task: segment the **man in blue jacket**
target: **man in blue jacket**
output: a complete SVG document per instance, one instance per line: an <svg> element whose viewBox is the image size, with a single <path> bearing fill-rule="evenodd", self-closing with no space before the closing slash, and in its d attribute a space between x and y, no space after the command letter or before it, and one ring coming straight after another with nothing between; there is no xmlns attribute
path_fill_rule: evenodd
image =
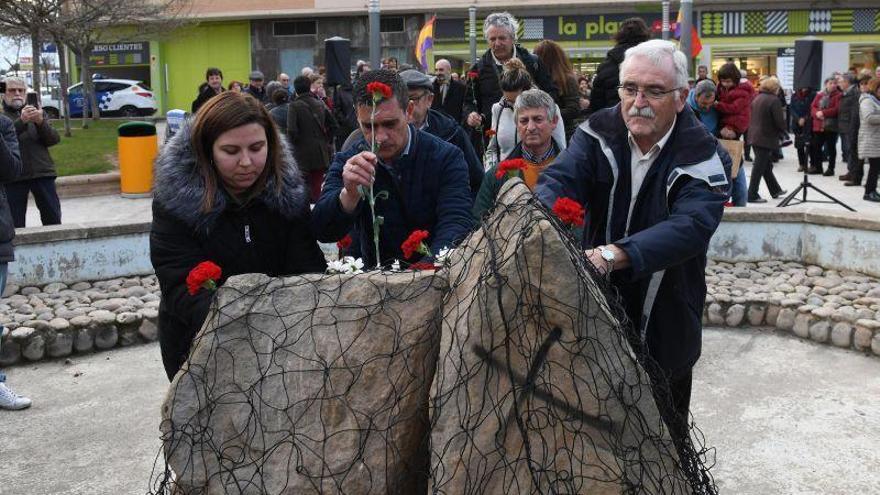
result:
<svg viewBox="0 0 880 495"><path fill-rule="evenodd" d="M418 130L407 123L407 114L412 112L413 103L409 101L407 87L395 71L378 70L365 73L356 80L353 90L358 120L363 136L351 149L336 154L328 171L320 197L311 215L316 236L323 242L338 241L351 232L353 242L347 254L362 258L367 266L376 266L376 256L373 244L373 221L369 205L358 189L372 185L376 196L375 213L384 219L379 231L380 265L387 266L395 260L415 263L418 259L404 257L401 245L414 230L426 230L431 234L426 243L435 255L444 247L453 247L472 230L472 203L467 166L461 150L426 132ZM367 91L367 86L375 81L391 88L393 96L377 102L374 118L375 133L371 129L371 115L373 111L373 95ZM370 143L374 136L378 146L377 154L370 151Z"/></svg>
<svg viewBox="0 0 880 495"><path fill-rule="evenodd" d="M588 211L583 242L588 260L616 286L633 327L631 341L637 349L646 350L656 365L645 365L655 382L658 406L676 438L685 437L693 368L701 352L701 319L706 291L704 273L709 242L720 221L729 187L730 157L690 110L685 108L687 92L687 64L685 56L670 42L652 39L628 50L620 69L620 104L593 114L574 134L571 144L541 176L535 193L542 202L551 207L557 198L568 197L583 203Z"/></svg>

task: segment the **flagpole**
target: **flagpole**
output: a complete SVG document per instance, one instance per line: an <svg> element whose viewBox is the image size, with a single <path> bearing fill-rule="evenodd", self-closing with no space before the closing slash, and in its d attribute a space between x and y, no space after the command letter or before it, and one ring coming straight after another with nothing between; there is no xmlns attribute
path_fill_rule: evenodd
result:
<svg viewBox="0 0 880 495"><path fill-rule="evenodd" d="M469 30L469 44L471 59L471 64L475 64L477 61L477 53L476 30L476 13L477 9L475 5L472 5L468 8L470 25Z"/></svg>
<svg viewBox="0 0 880 495"><path fill-rule="evenodd" d="M662 3L662 40L669 40L670 36L670 0L664 0Z"/></svg>
<svg viewBox="0 0 880 495"><path fill-rule="evenodd" d="M373 70L381 68L380 13L380 9L379 0L369 0L368 8L369 20L369 53L371 65Z"/></svg>
<svg viewBox="0 0 880 495"><path fill-rule="evenodd" d="M682 0L680 6L682 14L681 19L680 34L681 32L680 43L681 51L685 54L687 61L687 73L691 75L692 57L692 34L691 32L693 27L692 23L693 15L693 0Z"/></svg>

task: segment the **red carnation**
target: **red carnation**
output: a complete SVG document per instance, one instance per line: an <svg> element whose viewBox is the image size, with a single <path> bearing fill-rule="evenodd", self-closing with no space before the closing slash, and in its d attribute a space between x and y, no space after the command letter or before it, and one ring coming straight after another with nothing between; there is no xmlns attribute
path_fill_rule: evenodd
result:
<svg viewBox="0 0 880 495"><path fill-rule="evenodd" d="M410 269L416 271L426 271L424 270L437 271L437 266L432 263L428 262L416 262L409 266Z"/></svg>
<svg viewBox="0 0 880 495"><path fill-rule="evenodd" d="M584 221L585 211L581 204L576 201L566 197L561 197L556 200L552 209L554 214L566 225L580 227L584 225Z"/></svg>
<svg viewBox="0 0 880 495"><path fill-rule="evenodd" d="M490 128L485 133L486 137L489 138L490 138L496 135L497 133L495 130Z"/></svg>
<svg viewBox="0 0 880 495"><path fill-rule="evenodd" d="M211 261L205 261L200 263L190 271L186 279L188 290L190 295L195 295L203 288L210 290L216 290L218 281L221 277L222 272L220 267Z"/></svg>
<svg viewBox="0 0 880 495"><path fill-rule="evenodd" d="M405 259L411 258L416 252L424 255L430 255L430 250L423 242L430 236L429 232L425 230L415 230L410 235L402 244L401 246Z"/></svg>
<svg viewBox="0 0 880 495"><path fill-rule="evenodd" d="M476 80L479 76L478 72L476 71L469 71L467 74L467 78L471 80Z"/></svg>
<svg viewBox="0 0 880 495"><path fill-rule="evenodd" d="M372 94L373 100L377 102L383 98L388 99L392 98L393 93L391 87L383 83L379 82L372 82L367 84L367 93Z"/></svg>
<svg viewBox="0 0 880 495"><path fill-rule="evenodd" d="M352 239L350 235L347 235L341 239L337 242L337 246L339 250L345 250L349 248L350 247L352 243Z"/></svg>
<svg viewBox="0 0 880 495"><path fill-rule="evenodd" d="M501 179L508 175L508 174L512 172L525 170L527 166L526 162L522 159L519 158L502 161L498 166L495 175L497 179Z"/></svg>

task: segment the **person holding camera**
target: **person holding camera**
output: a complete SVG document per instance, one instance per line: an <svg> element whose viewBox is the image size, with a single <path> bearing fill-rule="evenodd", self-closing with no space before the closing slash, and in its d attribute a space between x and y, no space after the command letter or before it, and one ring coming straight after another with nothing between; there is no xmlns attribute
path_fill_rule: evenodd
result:
<svg viewBox="0 0 880 495"><path fill-rule="evenodd" d="M18 142L13 122L5 116L0 115L0 183L4 183L15 179L21 171L22 166ZM9 262L13 260L13 246L12 241L15 235L15 231L12 222L3 187L0 187L0 294L5 290ZM6 376L0 371L0 409L17 410L28 408L31 404L31 400L14 392L6 386ZM0 336L3 330L0 325Z"/></svg>
<svg viewBox="0 0 880 495"><path fill-rule="evenodd" d="M36 101L28 101L27 86L23 79L11 77L6 79L6 87L3 96L2 113L13 121L21 153L22 172L15 181L5 184L7 199L15 228L25 227L29 193L33 194L43 225L55 225L61 223L61 208L55 185L57 174L55 165L47 149L61 141L57 131L50 125L48 116L38 106Z"/></svg>

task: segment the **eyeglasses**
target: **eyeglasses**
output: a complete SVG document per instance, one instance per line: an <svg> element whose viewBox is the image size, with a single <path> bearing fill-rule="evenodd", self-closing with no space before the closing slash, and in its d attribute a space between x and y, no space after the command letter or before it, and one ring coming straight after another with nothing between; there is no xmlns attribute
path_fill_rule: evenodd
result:
<svg viewBox="0 0 880 495"><path fill-rule="evenodd" d="M636 98L640 91L646 98L654 100L660 100L669 94L682 89L678 87L668 90L664 90L660 88L654 87L643 88L633 84L625 84L617 87L620 94L628 98Z"/></svg>
<svg viewBox="0 0 880 495"><path fill-rule="evenodd" d="M417 102L432 92L426 91L423 92L417 95L412 95L408 98L410 102Z"/></svg>

